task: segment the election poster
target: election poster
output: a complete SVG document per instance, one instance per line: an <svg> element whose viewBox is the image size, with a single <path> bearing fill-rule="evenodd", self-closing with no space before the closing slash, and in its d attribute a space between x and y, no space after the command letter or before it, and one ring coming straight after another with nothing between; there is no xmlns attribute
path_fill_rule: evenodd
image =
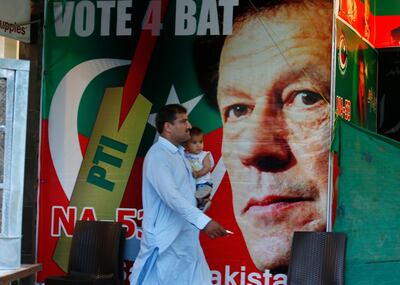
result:
<svg viewBox="0 0 400 285"><path fill-rule="evenodd" d="M285 1L209 0L154 0L62 1L46 1L44 39L44 63L41 120L38 245L38 262L44 264L37 281L42 283L47 276L65 274L68 266L68 254L76 220L109 220L121 222L127 229L124 270L127 284L140 244L144 212L142 206L142 165L147 151L158 138L155 123L156 112L165 104L181 104L187 109L190 123L204 131L204 149L211 152L215 162L212 172L213 183L210 207L207 214L235 234L213 240L201 232L200 240L211 271L213 284L265 284L276 285L285 284L293 231L326 231L328 188L328 163L330 140L330 80L332 29L332 1Z"/></svg>
<svg viewBox="0 0 400 285"><path fill-rule="evenodd" d="M335 101L336 115L359 126L374 132L377 131L377 109L378 104L377 93L378 59L378 52L369 43L365 41L344 21L337 17L336 24L336 37L337 47L336 52Z"/></svg>

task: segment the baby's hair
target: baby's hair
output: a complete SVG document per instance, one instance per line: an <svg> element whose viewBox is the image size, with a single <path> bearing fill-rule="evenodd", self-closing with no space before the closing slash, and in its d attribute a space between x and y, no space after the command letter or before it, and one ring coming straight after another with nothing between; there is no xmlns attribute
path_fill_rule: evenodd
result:
<svg viewBox="0 0 400 285"><path fill-rule="evenodd" d="M200 128L196 127L192 127L190 130L190 135L193 136L199 135L203 134L203 132Z"/></svg>

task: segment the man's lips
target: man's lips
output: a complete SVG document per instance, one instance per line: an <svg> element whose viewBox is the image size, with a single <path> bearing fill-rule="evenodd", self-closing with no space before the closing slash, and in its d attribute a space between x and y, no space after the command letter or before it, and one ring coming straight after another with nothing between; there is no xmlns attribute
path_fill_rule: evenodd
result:
<svg viewBox="0 0 400 285"><path fill-rule="evenodd" d="M309 197L287 196L281 196L269 195L271 196L267 196L262 199L253 199L255 198L250 199L245 207L242 211L242 214L244 214L252 207L258 206L265 207L281 204L286 205L284 204L289 205L294 203L315 201L315 197Z"/></svg>

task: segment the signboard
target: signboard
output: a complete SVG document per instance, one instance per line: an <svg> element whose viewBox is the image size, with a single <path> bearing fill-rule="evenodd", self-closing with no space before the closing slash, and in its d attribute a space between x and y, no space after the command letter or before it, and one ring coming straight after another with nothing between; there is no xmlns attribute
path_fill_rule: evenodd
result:
<svg viewBox="0 0 400 285"><path fill-rule="evenodd" d="M30 1L26 0L16 0L12 1L4 0L0 0L0 4L1 8L0 13L0 35L24 42L30 42L30 14L31 10Z"/></svg>

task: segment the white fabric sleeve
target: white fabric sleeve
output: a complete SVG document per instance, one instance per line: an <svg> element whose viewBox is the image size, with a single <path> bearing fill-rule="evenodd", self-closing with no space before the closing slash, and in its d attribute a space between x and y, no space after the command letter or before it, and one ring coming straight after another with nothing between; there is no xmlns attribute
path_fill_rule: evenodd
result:
<svg viewBox="0 0 400 285"><path fill-rule="evenodd" d="M148 163L148 169L152 170L157 169L157 173L154 171L144 171L147 178L163 202L170 208L196 227L201 230L211 221L211 218L206 215L200 210L194 206L181 195L173 178L173 174L171 170L171 166L163 159L160 161L154 161L154 159L150 159Z"/></svg>
<svg viewBox="0 0 400 285"><path fill-rule="evenodd" d="M207 152L208 156L209 156L211 169L213 168L215 163L214 164L214 160L211 152L209 151Z"/></svg>

